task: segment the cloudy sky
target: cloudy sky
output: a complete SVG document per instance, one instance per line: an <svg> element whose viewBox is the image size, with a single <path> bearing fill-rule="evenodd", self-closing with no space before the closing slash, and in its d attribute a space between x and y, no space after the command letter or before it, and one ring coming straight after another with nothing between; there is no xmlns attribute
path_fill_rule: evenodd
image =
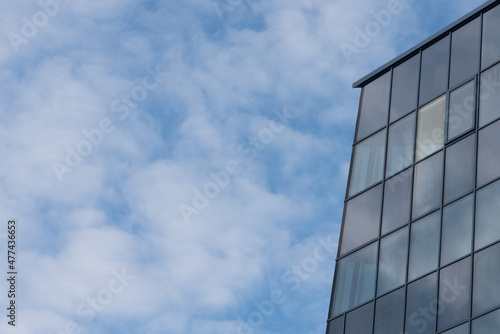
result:
<svg viewBox="0 0 500 334"><path fill-rule="evenodd" d="M375 13L386 12L390 1L352 0L298 0L276 1L224 0L144 1L31 0L0 2L0 155L0 252L6 253L7 220L18 219L16 328L6 325L7 282L1 280L0 332L23 334L99 333L252 334L324 334L359 94L352 83L484 2L480 0L401 0L396 15L376 17ZM366 40L356 37L370 24L379 28ZM0 257L1 278L7 273L5 255Z"/></svg>

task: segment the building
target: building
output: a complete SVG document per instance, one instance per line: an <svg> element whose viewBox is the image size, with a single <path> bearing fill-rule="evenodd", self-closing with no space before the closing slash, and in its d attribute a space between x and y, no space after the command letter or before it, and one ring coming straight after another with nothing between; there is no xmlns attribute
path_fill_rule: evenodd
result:
<svg viewBox="0 0 500 334"><path fill-rule="evenodd" d="M355 83L354 88L362 88L333 287L327 334L436 334L500 334L500 0L487 3Z"/></svg>

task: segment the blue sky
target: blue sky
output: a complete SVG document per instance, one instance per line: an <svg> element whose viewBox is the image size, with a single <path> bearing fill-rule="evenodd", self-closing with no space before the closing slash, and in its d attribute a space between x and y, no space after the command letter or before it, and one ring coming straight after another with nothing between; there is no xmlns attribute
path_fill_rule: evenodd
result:
<svg viewBox="0 0 500 334"><path fill-rule="evenodd" d="M377 22L373 13L387 12L389 1L335 0L248 1L242 0L131 1L44 0L0 3L0 83L0 153L0 220L16 217L19 225L19 271L18 324L14 330L1 321L1 333L95 333L314 334L325 330L346 182L360 90L350 88L353 82L484 2L479 0L405 1L354 54L345 53L341 45L355 45L357 31L366 31L367 24Z"/></svg>

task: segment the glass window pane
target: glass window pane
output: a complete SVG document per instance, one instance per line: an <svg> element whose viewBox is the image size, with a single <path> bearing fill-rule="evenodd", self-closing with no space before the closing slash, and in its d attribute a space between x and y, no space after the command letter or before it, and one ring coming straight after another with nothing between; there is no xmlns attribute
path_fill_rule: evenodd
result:
<svg viewBox="0 0 500 334"><path fill-rule="evenodd" d="M473 194L466 197L444 208L443 213L442 239L441 252L441 265L446 265L457 259L470 253L472 246L473 212L473 204L474 206Z"/></svg>
<svg viewBox="0 0 500 334"><path fill-rule="evenodd" d="M390 232L408 223L410 219L411 189L412 183L413 171L411 168L386 181L385 185L382 224L382 233L385 234Z"/></svg>
<svg viewBox="0 0 500 334"><path fill-rule="evenodd" d="M342 315L342 317L332 320L328 325L328 334L343 334L344 332L344 318Z"/></svg>
<svg viewBox="0 0 500 334"><path fill-rule="evenodd" d="M473 80L450 93L450 101L448 125L448 139L451 140L474 128L475 102L476 101L475 94L475 81Z"/></svg>
<svg viewBox="0 0 500 334"><path fill-rule="evenodd" d="M375 289L376 268L377 258L377 243L374 243L338 261L336 275L336 283L334 295L333 309L332 316L336 316L363 303L368 301L374 297Z"/></svg>
<svg viewBox="0 0 500 334"><path fill-rule="evenodd" d="M372 334L373 321L374 303L369 303L349 313L347 313L346 318L345 334Z"/></svg>
<svg viewBox="0 0 500 334"><path fill-rule="evenodd" d="M422 159L438 150L442 148L444 143L444 126L445 118L446 98L445 94L439 98L424 106L419 109L418 119L417 134L416 159L417 161Z"/></svg>
<svg viewBox="0 0 500 334"><path fill-rule="evenodd" d="M380 223L382 200L382 185L379 185L352 199L346 203L342 231L340 256L378 237L380 228Z"/></svg>
<svg viewBox="0 0 500 334"><path fill-rule="evenodd" d="M469 324L467 323L460 326L454 328L450 330L444 332L441 334L469 334Z"/></svg>
<svg viewBox="0 0 500 334"><path fill-rule="evenodd" d="M408 285L407 298L405 334L435 334L435 329L437 309L437 282L436 275L435 273Z"/></svg>
<svg viewBox="0 0 500 334"><path fill-rule="evenodd" d="M398 119L403 116L416 109L417 101L418 86L420 62L420 56L419 54L406 61L402 64L394 68L393 73L393 80L391 100L390 118L391 122Z"/></svg>
<svg viewBox="0 0 500 334"><path fill-rule="evenodd" d="M387 124L387 119L389 107L390 77L390 71L381 77L375 80L364 87L363 87L360 105L360 111L356 136L356 140L360 140L378 130Z"/></svg>
<svg viewBox="0 0 500 334"><path fill-rule="evenodd" d="M414 114L408 116L389 127L389 134L387 158L386 177L391 176L411 165L413 162L415 136L415 114Z"/></svg>
<svg viewBox="0 0 500 334"><path fill-rule="evenodd" d="M412 223L411 227L410 246L409 275L408 281L413 280L423 275L436 269L438 265L440 224L440 212L436 212L416 222Z"/></svg>
<svg viewBox="0 0 500 334"><path fill-rule="evenodd" d="M478 72L479 65L480 43L480 18L477 18L456 31L452 33L451 69L450 76L450 86L452 87L469 78Z"/></svg>
<svg viewBox="0 0 500 334"><path fill-rule="evenodd" d="M497 65L481 74L480 94L479 111L479 126L483 126L495 120L500 117L500 108L497 107L500 105L500 64Z"/></svg>
<svg viewBox="0 0 500 334"><path fill-rule="evenodd" d="M351 196L356 194L376 183L382 180L384 172L385 147L386 139L386 131L384 130L365 140L356 145L353 152L354 158L350 178L349 195Z"/></svg>
<svg viewBox="0 0 500 334"><path fill-rule="evenodd" d="M475 167L475 136L470 136L451 146L446 149L445 181L444 196L445 204L464 195L471 192L474 188L474 179L475 175L474 171Z"/></svg>
<svg viewBox="0 0 500 334"><path fill-rule="evenodd" d="M500 40L498 37L498 33L500 30L500 6L497 6L483 15L483 37L482 48L482 69L484 69L495 63L496 61L500 60Z"/></svg>
<svg viewBox="0 0 500 334"><path fill-rule="evenodd" d="M439 301L438 330L442 330L469 319L470 293L470 257L469 257L441 270L440 274Z"/></svg>
<svg viewBox="0 0 500 334"><path fill-rule="evenodd" d="M498 145L500 138L500 120L479 131L478 142L478 166L477 179L478 187L483 185L492 180L500 176L500 145Z"/></svg>
<svg viewBox="0 0 500 334"><path fill-rule="evenodd" d="M473 295L473 315L478 315L482 313L493 309L500 306L500 285L498 279L500 276L500 244L496 244L476 254L474 258L474 272Z"/></svg>
<svg viewBox="0 0 500 334"><path fill-rule="evenodd" d="M476 205L475 239L475 248L476 250L494 242L500 240L500 226L499 222L500 212L500 181L498 181L482 189L477 192Z"/></svg>
<svg viewBox="0 0 500 334"><path fill-rule="evenodd" d="M405 292L406 289L402 288L385 296L377 300L376 304L375 325L374 334L400 334L403 332L404 320Z"/></svg>
<svg viewBox="0 0 500 334"><path fill-rule="evenodd" d="M422 105L430 101L446 91L448 87L449 58L450 44L449 35L426 49L422 53L422 66L421 71L420 94L419 105Z"/></svg>
<svg viewBox="0 0 500 334"><path fill-rule="evenodd" d="M492 312L472 321L472 334L489 334L496 333L500 327L500 310Z"/></svg>
<svg viewBox="0 0 500 334"><path fill-rule="evenodd" d="M405 228L386 237L381 240L380 249L377 295L381 295L405 283L406 275L408 244L408 228Z"/></svg>
<svg viewBox="0 0 500 334"><path fill-rule="evenodd" d="M415 166L414 186L413 195L413 208L412 217L416 218L432 210L437 208L441 205L442 193L443 156L441 152L421 162Z"/></svg>

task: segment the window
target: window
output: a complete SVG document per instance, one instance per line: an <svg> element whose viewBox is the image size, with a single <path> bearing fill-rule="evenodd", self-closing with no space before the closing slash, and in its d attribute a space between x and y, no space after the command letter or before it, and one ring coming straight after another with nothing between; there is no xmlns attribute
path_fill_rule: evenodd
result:
<svg viewBox="0 0 500 334"><path fill-rule="evenodd" d="M372 302L357 309L351 312L346 315L346 319L345 334L371 334L373 325L373 308L374 304Z"/></svg>
<svg viewBox="0 0 500 334"><path fill-rule="evenodd" d="M413 170L411 168L393 177L385 182L384 201L383 207L382 230L382 234L388 233L408 223L410 219L411 190L412 184Z"/></svg>
<svg viewBox="0 0 500 334"><path fill-rule="evenodd" d="M470 293L470 257L469 257L445 268L441 270L440 274L439 297L439 305L438 328L439 331L447 328L469 319Z"/></svg>
<svg viewBox="0 0 500 334"><path fill-rule="evenodd" d="M382 200L382 185L379 185L352 199L346 203L344 217L340 251L340 256L378 237L380 227L380 223Z"/></svg>
<svg viewBox="0 0 500 334"><path fill-rule="evenodd" d="M353 163L350 176L349 195L351 196L356 194L382 180L383 176L385 153L386 131L384 130L361 142L355 146L353 154Z"/></svg>
<svg viewBox="0 0 500 334"><path fill-rule="evenodd" d="M446 149L445 179L444 196L445 203L447 203L473 191L474 187L475 152L475 137L472 135L451 146Z"/></svg>
<svg viewBox="0 0 500 334"><path fill-rule="evenodd" d="M456 327L452 329L442 333L443 334L469 334L469 324L467 323L460 326ZM340 331L339 333L341 333Z"/></svg>
<svg viewBox="0 0 500 334"><path fill-rule="evenodd" d="M452 33L451 67L450 78L450 86L452 87L471 77L478 72L479 64L480 38L480 18L476 18L476 19L467 24L456 31Z"/></svg>
<svg viewBox="0 0 500 334"><path fill-rule="evenodd" d="M344 318L342 315L342 317L332 320L328 325L328 334L343 334L344 332Z"/></svg>
<svg viewBox="0 0 500 334"><path fill-rule="evenodd" d="M479 131L478 142L478 164L477 181L479 187L494 179L500 176L500 145L498 145L500 138L500 121L498 121Z"/></svg>
<svg viewBox="0 0 500 334"><path fill-rule="evenodd" d="M484 69L495 63L496 61L500 60L500 41L498 38L498 33L500 30L500 6L497 6L491 10L483 14L483 26L482 59L482 69Z"/></svg>
<svg viewBox="0 0 500 334"><path fill-rule="evenodd" d="M441 204L442 192L443 156L441 152L421 162L415 166L414 186L413 195L413 208L412 217L416 218L432 210L438 208Z"/></svg>
<svg viewBox="0 0 500 334"><path fill-rule="evenodd" d="M476 97L475 93L476 89L474 80L456 89L450 93L450 101L448 125L448 140L451 140L474 128L475 105Z"/></svg>
<svg viewBox="0 0 500 334"><path fill-rule="evenodd" d="M405 334L435 334L437 298L437 284L436 275L435 273L408 285L407 297L406 318Z"/></svg>
<svg viewBox="0 0 500 334"><path fill-rule="evenodd" d="M390 72L389 72L365 86L362 91L358 124L356 136L356 140L360 140L378 130L387 124L387 119L389 107L390 79Z"/></svg>
<svg viewBox="0 0 500 334"><path fill-rule="evenodd" d="M408 246L408 228L405 228L382 239L380 245L380 259L378 275L378 280L377 295L381 295L405 283L406 269Z"/></svg>
<svg viewBox="0 0 500 334"><path fill-rule="evenodd" d="M393 79L390 114L390 122L394 121L416 109L420 62L420 56L419 54L406 61L402 64L394 68L393 73Z"/></svg>
<svg viewBox="0 0 500 334"><path fill-rule="evenodd" d="M374 243L338 261L337 266L337 273L332 316L336 316L346 311L362 304L368 301L374 297L375 289L376 266L377 260L377 243Z"/></svg>
<svg viewBox="0 0 500 334"><path fill-rule="evenodd" d="M449 205L443 209L442 239L441 252L441 265L446 265L459 258L468 254L470 254L472 246L473 212L473 207L474 203L473 196L472 194L454 203Z"/></svg>
<svg viewBox="0 0 500 334"><path fill-rule="evenodd" d="M496 333L500 327L500 310L492 312L472 321L472 334L489 334Z"/></svg>
<svg viewBox="0 0 500 334"><path fill-rule="evenodd" d="M480 94L479 111L479 126L483 126L495 120L500 117L500 108L497 107L500 105L500 63L492 68L486 71L481 74Z"/></svg>
<svg viewBox="0 0 500 334"><path fill-rule="evenodd" d="M439 98L424 106L419 109L417 132L416 159L417 161L422 159L442 148L444 143L444 126L445 118L446 98L445 94Z"/></svg>
<svg viewBox="0 0 500 334"><path fill-rule="evenodd" d="M409 269L409 281L413 280L425 274L437 269L438 265L439 253L440 216L440 212L436 212L418 221L411 224L410 248Z"/></svg>
<svg viewBox="0 0 500 334"><path fill-rule="evenodd" d="M426 49L422 51L422 63L420 89L420 105L427 103L445 92L448 87L449 57L450 45L449 35L447 36Z"/></svg>
<svg viewBox="0 0 500 334"><path fill-rule="evenodd" d="M500 181L498 181L482 189L477 192L476 207L475 238L475 250L479 249L500 239L500 224L497 223L500 216Z"/></svg>
<svg viewBox="0 0 500 334"><path fill-rule="evenodd" d="M414 113L390 126L389 130L388 149L387 156L386 177L391 176L411 165L413 162L415 135L415 115Z"/></svg>
<svg viewBox="0 0 500 334"><path fill-rule="evenodd" d="M474 271L473 294L473 315L478 315L497 307L500 306L500 287L498 279L500 276L500 244L496 244L478 253L474 257Z"/></svg>
<svg viewBox="0 0 500 334"><path fill-rule="evenodd" d="M403 288L398 290L378 299L376 303L375 326L374 334L400 334L403 332L404 320L405 296L405 289Z"/></svg>

